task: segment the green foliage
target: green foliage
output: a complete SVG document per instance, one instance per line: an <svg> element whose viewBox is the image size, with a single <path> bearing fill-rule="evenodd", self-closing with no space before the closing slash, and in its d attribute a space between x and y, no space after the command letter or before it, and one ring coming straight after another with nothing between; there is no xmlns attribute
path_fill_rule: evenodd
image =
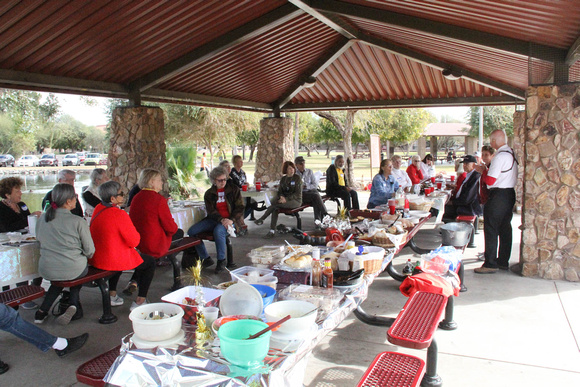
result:
<svg viewBox="0 0 580 387"><path fill-rule="evenodd" d="M168 180L171 196L177 199L188 199L191 197L198 197L200 193L200 188L209 185L209 181L206 176L205 172L197 172L196 162L197 154L196 150L192 147L180 146L178 147L168 147L166 153L168 176Z"/></svg>
<svg viewBox="0 0 580 387"><path fill-rule="evenodd" d="M437 122L436 118L429 112L423 109L382 109L369 111L370 115L369 124L371 133L379 134L381 141L389 140L395 145L403 145L415 141L420 138L426 126L430 123Z"/></svg>
<svg viewBox="0 0 580 387"><path fill-rule="evenodd" d="M483 125L484 137L488 137L495 130L504 130L508 136L513 136L513 118L514 110L513 106L487 106L483 108ZM472 136L477 137L479 132L479 121L480 113L479 115L480 107L470 107L466 117L466 120L471 127L469 134Z"/></svg>

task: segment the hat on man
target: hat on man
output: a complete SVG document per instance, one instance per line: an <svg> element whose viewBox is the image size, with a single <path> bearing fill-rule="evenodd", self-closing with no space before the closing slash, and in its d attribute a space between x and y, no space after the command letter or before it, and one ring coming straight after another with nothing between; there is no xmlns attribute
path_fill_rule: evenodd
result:
<svg viewBox="0 0 580 387"><path fill-rule="evenodd" d="M304 157L300 156L299 156L295 158L295 164L300 164L305 163L305 161Z"/></svg>
<svg viewBox="0 0 580 387"><path fill-rule="evenodd" d="M471 155L465 155L464 157L463 155L463 161L462 159L461 163L477 163L477 161L475 157Z"/></svg>
<svg viewBox="0 0 580 387"><path fill-rule="evenodd" d="M477 151L475 151L474 155L477 159L477 157L481 157L481 152Z"/></svg>

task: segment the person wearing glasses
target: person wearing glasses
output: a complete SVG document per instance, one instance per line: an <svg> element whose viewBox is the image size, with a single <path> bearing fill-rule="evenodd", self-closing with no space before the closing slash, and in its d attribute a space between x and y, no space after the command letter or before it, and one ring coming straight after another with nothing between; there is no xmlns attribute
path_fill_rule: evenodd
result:
<svg viewBox="0 0 580 387"><path fill-rule="evenodd" d="M156 259L165 256L173 240L183 238L183 231L179 229L172 216L166 198L159 193L163 187L162 175L158 170L147 168L140 173L138 185L141 189L134 197L131 204L129 215L136 229L140 235L140 241L137 247L145 262L151 257ZM124 294L130 295L140 287L146 286L147 279L141 277L135 272L128 285L123 291ZM148 302L142 297L138 297L132 308Z"/></svg>
<svg viewBox="0 0 580 387"><path fill-rule="evenodd" d="M408 166L406 171L413 185L420 184L421 182L424 178L423 172L421 170L421 160L419 156L418 155L414 155L411 160L411 165Z"/></svg>
<svg viewBox="0 0 580 387"><path fill-rule="evenodd" d="M358 199L358 195L355 189L351 187L344 169L345 163L344 155L337 155L333 164L328 167L326 171L326 193L332 197L337 197L342 199L347 210L355 209L356 210L360 209Z"/></svg>
<svg viewBox="0 0 580 387"><path fill-rule="evenodd" d="M120 184L114 181L109 181L99 185L98 194L102 198L102 202L96 206L92 214L90 229L95 246L95 252L89 263L94 267L104 270L117 272L108 280L111 306L120 306L125 302L117 293L117 285L123 271L135 269L135 279L139 286L139 292L134 305L141 304L146 300L147 294L155 272L155 259L147 255L140 256L136 249L140 241L140 235L126 212L120 208L125 203L125 196Z"/></svg>
<svg viewBox="0 0 580 387"><path fill-rule="evenodd" d="M393 165L392 174L397 180L400 186L405 190L409 191L412 186L412 183L408 175L404 170L400 169L402 165L402 158L398 155L394 155L391 159Z"/></svg>
<svg viewBox="0 0 580 387"><path fill-rule="evenodd" d="M194 236L203 232L213 232L214 240L216 246L217 262L215 269L215 274L222 272L226 266L230 268L236 267L235 263L231 262L226 263L226 255L227 251L226 240L228 233L228 228L243 224L244 205L240 190L233 184L227 184L229 175L225 168L221 167L216 167L211 171L209 175L212 186L204 193L204 200L207 214L206 218L195 224L188 231L188 236ZM195 247L204 267L208 267L212 266L214 262L209 255L203 242Z"/></svg>
<svg viewBox="0 0 580 387"><path fill-rule="evenodd" d="M95 168L90 175L90 183L88 187L82 188L84 189L81 195L84 203L84 207L86 216L89 217L91 216L94 209L101 201L98 192L98 187L103 183L109 181L108 177L105 170L101 168Z"/></svg>
<svg viewBox="0 0 580 387"><path fill-rule="evenodd" d="M399 184L396 178L392 175L393 165L392 161L388 159L383 159L380 165L380 172L373 178L370 197L367 208L371 209L387 203L388 199L392 198L399 188Z"/></svg>
<svg viewBox="0 0 580 387"><path fill-rule="evenodd" d="M74 184L76 180L76 174L73 170L64 169L59 171L58 176L58 183L63 183L68 184L74 187ZM47 206L52 204L52 190L45 195L42 201L42 209L46 210L48 208ZM77 196L76 206L71 211L71 213L80 217L83 217L83 210Z"/></svg>
<svg viewBox="0 0 580 387"><path fill-rule="evenodd" d="M1 199L0 204L0 232L11 232L23 229L28 226L28 216L31 215L30 211L26 204L21 201L22 197L22 192L21 188L24 184L24 181L19 177L8 177L0 180L0 195ZM39 211L33 213L33 215L40 216L41 212Z"/></svg>

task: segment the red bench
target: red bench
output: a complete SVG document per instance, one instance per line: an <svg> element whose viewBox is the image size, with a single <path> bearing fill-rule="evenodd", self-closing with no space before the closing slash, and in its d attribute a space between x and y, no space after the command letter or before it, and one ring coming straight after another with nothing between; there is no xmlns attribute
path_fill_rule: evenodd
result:
<svg viewBox="0 0 580 387"><path fill-rule="evenodd" d="M103 380L111 366L120 354L121 345L116 347L84 363L77 368L76 373L76 377L78 381L84 384L97 387L101 387L105 386L105 382Z"/></svg>
<svg viewBox="0 0 580 387"><path fill-rule="evenodd" d="M68 281L51 281L52 285L63 288L68 287L72 287L95 281L97 283L101 292L103 307L103 314L99 319L99 323L104 324L110 324L117 321L117 317L112 313L111 308L110 297L106 280L117 272L113 271L108 271L99 269L89 266L88 272L84 277Z"/></svg>
<svg viewBox="0 0 580 387"><path fill-rule="evenodd" d="M301 230L302 226L300 212L307 208L311 207L311 205L309 204L302 204L301 206L294 208L280 208L276 211L280 214L282 214L290 216L294 216L296 219L297 224L296 228Z"/></svg>
<svg viewBox="0 0 580 387"><path fill-rule="evenodd" d="M357 385L357 387L376 387L380 386L393 387L413 387L418 386L425 372L425 362L421 359L413 356L395 352L383 352L378 355L371 364Z"/></svg>
<svg viewBox="0 0 580 387"><path fill-rule="evenodd" d="M8 306L15 308L22 304L33 300L39 298L43 296L45 292L43 288L39 286L28 285L24 285L0 293L0 302Z"/></svg>
<svg viewBox="0 0 580 387"><path fill-rule="evenodd" d="M470 224L472 228L472 231L469 242L467 246L469 248L475 248L476 246L474 242L474 235L479 232L478 231L479 217L476 215L460 215L456 217L456 221L458 222L462 222Z"/></svg>

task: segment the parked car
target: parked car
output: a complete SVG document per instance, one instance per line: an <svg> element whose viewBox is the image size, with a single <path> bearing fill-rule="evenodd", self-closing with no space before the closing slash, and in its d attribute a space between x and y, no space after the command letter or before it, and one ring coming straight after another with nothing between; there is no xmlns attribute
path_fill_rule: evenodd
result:
<svg viewBox="0 0 580 387"><path fill-rule="evenodd" d="M14 167L15 165L15 160L13 156L9 154L3 154L5 155L0 155L0 166L2 167L6 167L10 166Z"/></svg>
<svg viewBox="0 0 580 387"><path fill-rule="evenodd" d="M107 165L108 161L108 154L101 154L99 162L99 165Z"/></svg>
<svg viewBox="0 0 580 387"><path fill-rule="evenodd" d="M85 162L84 161L86 157L86 152L78 152L76 153L79 160L79 165L80 165Z"/></svg>
<svg viewBox="0 0 580 387"><path fill-rule="evenodd" d="M84 165L99 165L100 158L100 154L98 153L88 153L84 161Z"/></svg>
<svg viewBox="0 0 580 387"><path fill-rule="evenodd" d="M33 155L25 155L21 157L20 157L16 163L17 168L18 167L32 167L39 166L39 160L37 156Z"/></svg>
<svg viewBox="0 0 580 387"><path fill-rule="evenodd" d="M63 166L78 166L80 165L80 161L76 153L71 153L73 154L67 154L63 159Z"/></svg>
<svg viewBox="0 0 580 387"><path fill-rule="evenodd" d="M41 157L41 158L39 162L39 166L43 167L46 166L58 166L58 161L55 155L56 154L46 154Z"/></svg>

